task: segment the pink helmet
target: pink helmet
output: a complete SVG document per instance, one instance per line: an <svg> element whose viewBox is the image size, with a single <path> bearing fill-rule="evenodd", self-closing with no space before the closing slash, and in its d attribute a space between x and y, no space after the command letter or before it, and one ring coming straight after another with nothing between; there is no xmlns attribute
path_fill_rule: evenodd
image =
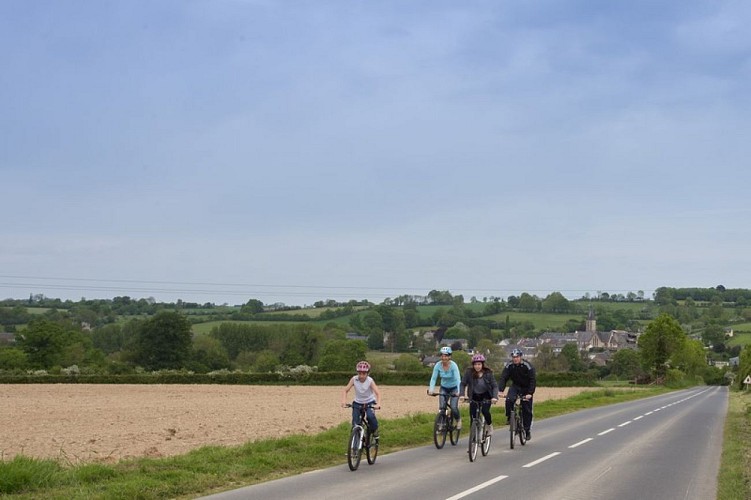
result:
<svg viewBox="0 0 751 500"><path fill-rule="evenodd" d="M356 371L359 372L369 372L371 367L370 368L370 364L366 361L361 361L357 363L356 367Z"/></svg>
<svg viewBox="0 0 751 500"><path fill-rule="evenodd" d="M485 356L482 354L477 354L472 357L472 363L480 362L484 363L486 360Z"/></svg>

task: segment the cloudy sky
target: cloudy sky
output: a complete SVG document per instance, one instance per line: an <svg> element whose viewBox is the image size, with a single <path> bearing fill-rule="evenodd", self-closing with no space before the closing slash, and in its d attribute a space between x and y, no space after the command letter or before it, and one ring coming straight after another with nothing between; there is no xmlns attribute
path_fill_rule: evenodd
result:
<svg viewBox="0 0 751 500"><path fill-rule="evenodd" d="M251 299L301 305L324 299L381 299L437 289L476 298L559 291L570 298L597 293L651 292L660 286L751 288L751 30L751 3L744 1L392 1L149 0L105 1L3 0L0 11L0 298L26 298L31 293L66 299L129 297L239 304Z"/></svg>

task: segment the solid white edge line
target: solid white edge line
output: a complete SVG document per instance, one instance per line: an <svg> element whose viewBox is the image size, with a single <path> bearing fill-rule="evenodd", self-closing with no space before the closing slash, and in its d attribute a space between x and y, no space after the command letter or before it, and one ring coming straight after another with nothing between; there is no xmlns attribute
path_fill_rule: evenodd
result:
<svg viewBox="0 0 751 500"><path fill-rule="evenodd" d="M493 484L502 480L508 477L507 475L502 475L495 478L480 484L476 486L458 494L448 498L447 500L457 500L462 498Z"/></svg>
<svg viewBox="0 0 751 500"><path fill-rule="evenodd" d="M601 436L606 434L615 430L615 428L611 428L599 433L598 432L598 436Z"/></svg>
<svg viewBox="0 0 751 500"><path fill-rule="evenodd" d="M569 446L568 448L575 448L581 445L593 440L593 438L587 438L579 442Z"/></svg>
<svg viewBox="0 0 751 500"><path fill-rule="evenodd" d="M535 461L528 463L522 467L526 468L532 467L540 463L558 455L562 453L560 452L555 452L550 454Z"/></svg>

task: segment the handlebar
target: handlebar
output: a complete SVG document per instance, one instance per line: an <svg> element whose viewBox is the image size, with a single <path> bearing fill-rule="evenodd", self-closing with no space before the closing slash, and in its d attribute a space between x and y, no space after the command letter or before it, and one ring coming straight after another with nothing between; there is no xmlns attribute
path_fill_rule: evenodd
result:
<svg viewBox="0 0 751 500"><path fill-rule="evenodd" d="M381 406L374 403L367 403L369 404L365 404L361 405L361 408L364 408L381 409ZM354 405L350 403L347 403L343 406L346 408L352 408Z"/></svg>

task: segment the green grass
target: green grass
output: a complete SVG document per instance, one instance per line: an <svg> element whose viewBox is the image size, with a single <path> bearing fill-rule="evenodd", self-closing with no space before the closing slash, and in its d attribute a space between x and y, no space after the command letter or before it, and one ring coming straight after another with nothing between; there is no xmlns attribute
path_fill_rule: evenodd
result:
<svg viewBox="0 0 751 500"><path fill-rule="evenodd" d="M751 344L751 333L739 333L736 331L733 337L727 341L726 345L730 347L737 346L745 346Z"/></svg>
<svg viewBox="0 0 751 500"><path fill-rule="evenodd" d="M511 322L523 322L527 321L533 323L536 330L561 331L567 321L572 320L584 322L585 314L565 314L543 313L528 313L507 311L495 315L484 317L487 319L491 319L500 323L504 323L507 316Z"/></svg>
<svg viewBox="0 0 751 500"><path fill-rule="evenodd" d="M7 462L0 462L0 496L21 499L134 499L189 498L266 481L303 472L345 463L344 449L350 425L346 422L336 427L311 436L302 435L258 441L235 447L204 447L183 455L161 459L140 459L124 461L112 465L90 464L66 467L52 460L41 460L19 457ZM620 390L606 389L584 393L564 400L549 400L535 405L536 418L540 419L588 408L646 397L668 391L654 388ZM382 454L429 444L432 440L433 413L422 413L391 420L381 419ZM468 408L464 407L462 411L467 419Z"/></svg>
<svg viewBox="0 0 751 500"><path fill-rule="evenodd" d="M718 480L717 500L751 499L751 392L745 391L730 391L728 413L725 424L723 443L723 449Z"/></svg>

